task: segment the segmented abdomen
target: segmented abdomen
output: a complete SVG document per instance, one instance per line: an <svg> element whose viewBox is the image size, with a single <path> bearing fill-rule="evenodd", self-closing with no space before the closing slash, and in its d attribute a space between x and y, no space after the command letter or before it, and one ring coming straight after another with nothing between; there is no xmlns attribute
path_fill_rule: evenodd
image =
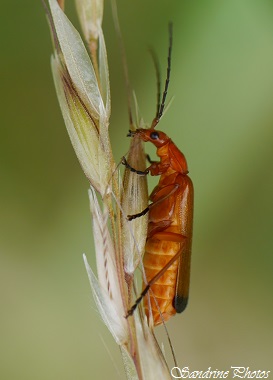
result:
<svg viewBox="0 0 273 380"><path fill-rule="evenodd" d="M177 275L177 272L179 260L176 260L155 283L151 285L150 290L144 299L144 306L147 317L149 318L149 302L150 302L152 314L154 319L154 325L158 325L162 323L162 316L165 322L176 313L176 311L173 306L173 300L175 295ZM146 242L144 258L143 260L147 283L148 282L153 279L158 273L171 259L180 249L181 243L150 238ZM145 287L145 282L142 286Z"/></svg>

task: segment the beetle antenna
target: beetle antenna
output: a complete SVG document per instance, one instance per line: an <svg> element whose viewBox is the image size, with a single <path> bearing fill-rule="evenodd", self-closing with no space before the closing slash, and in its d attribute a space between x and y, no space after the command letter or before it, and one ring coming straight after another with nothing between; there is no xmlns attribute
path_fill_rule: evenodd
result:
<svg viewBox="0 0 273 380"><path fill-rule="evenodd" d="M156 73L157 91L157 101L156 110L156 114L155 118L157 118L159 114L160 107L161 93L161 86L160 71L160 67L158 57L152 47L151 49L150 47L149 51L151 55L155 69Z"/></svg>
<svg viewBox="0 0 273 380"><path fill-rule="evenodd" d="M173 24L169 22L169 40L168 59L167 70L167 74L165 82L165 86L158 112L152 123L151 128L155 128L159 121L162 116L164 110L166 98L167 96L168 88L170 80L171 66L172 43L173 41Z"/></svg>

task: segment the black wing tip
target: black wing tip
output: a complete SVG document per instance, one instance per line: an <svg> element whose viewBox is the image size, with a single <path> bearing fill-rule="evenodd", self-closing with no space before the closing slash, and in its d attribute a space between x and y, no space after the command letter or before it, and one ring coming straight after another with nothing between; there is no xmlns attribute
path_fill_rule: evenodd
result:
<svg viewBox="0 0 273 380"><path fill-rule="evenodd" d="M188 301L188 297L175 296L174 298L173 305L177 313L182 313L185 309L187 305Z"/></svg>

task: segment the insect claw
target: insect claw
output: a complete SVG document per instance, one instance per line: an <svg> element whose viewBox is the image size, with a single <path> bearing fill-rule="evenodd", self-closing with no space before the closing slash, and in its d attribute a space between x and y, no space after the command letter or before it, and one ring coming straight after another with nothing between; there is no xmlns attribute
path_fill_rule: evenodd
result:
<svg viewBox="0 0 273 380"><path fill-rule="evenodd" d="M127 133L127 137L132 137L137 133L135 131L129 130L128 135Z"/></svg>
<svg viewBox="0 0 273 380"><path fill-rule="evenodd" d="M149 212L150 206L149 204L149 206L139 213L132 215L127 215L127 220L130 221L137 218L142 216L146 214L147 214L148 210Z"/></svg>
<svg viewBox="0 0 273 380"><path fill-rule="evenodd" d="M124 317L127 319L131 316L133 315L135 308L136 310L136 305L133 305L131 309L129 309L126 316Z"/></svg>

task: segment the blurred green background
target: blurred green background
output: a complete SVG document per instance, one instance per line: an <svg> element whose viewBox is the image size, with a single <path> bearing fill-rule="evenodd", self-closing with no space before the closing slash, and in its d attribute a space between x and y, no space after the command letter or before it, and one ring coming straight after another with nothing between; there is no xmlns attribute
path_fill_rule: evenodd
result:
<svg viewBox="0 0 273 380"><path fill-rule="evenodd" d="M273 311L273 102L273 2L269 0L216 0L134 1L117 0L128 59L131 82L137 94L143 117L150 123L154 115L156 98L155 72L147 48L152 45L158 53L164 78L168 43L167 23L172 20L174 24L173 60L169 98L176 96L159 127L168 133L186 155L195 188L195 218L190 303L185 313L172 319L168 326L180 367L189 366L191 370L205 370L208 366L224 370L236 365L272 371ZM6 380L27 380L124 379L119 351L100 319L94 305L82 259L84 251L93 262L94 254L87 191L88 185L70 144L58 105L51 75L49 60L52 50L49 31L41 1L26 1L1 2L1 121L0 276L1 311L0 316L0 378ZM120 55L112 19L110 5L106 2L104 28L109 57L112 97L111 134L117 160L128 149L129 141L126 137L128 122ZM73 2L67 0L67 12L78 26ZM158 328L159 339L165 339L164 331ZM155 158L154 148L148 149Z"/></svg>

